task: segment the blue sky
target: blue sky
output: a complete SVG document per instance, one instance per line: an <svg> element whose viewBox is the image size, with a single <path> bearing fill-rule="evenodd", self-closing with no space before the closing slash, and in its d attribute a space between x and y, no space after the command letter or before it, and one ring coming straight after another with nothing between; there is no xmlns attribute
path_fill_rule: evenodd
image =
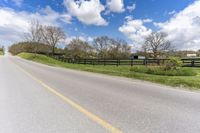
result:
<svg viewBox="0 0 200 133"><path fill-rule="evenodd" d="M169 33L171 37L169 37L176 46L181 49L194 49L199 48L200 42L199 37L193 36L183 42L179 41L182 35L177 36L171 35L175 30L182 34L180 30L184 30L185 28L178 27L179 23L182 24L181 20L192 19L187 23L193 24L193 19L200 18L200 13L199 0L88 0L25 0L0 0L0 12L3 17L3 22L0 22L0 41L9 46L12 42L23 40L22 33L18 32L22 31L26 32L28 27L25 23L34 19L38 19L43 24L54 25L62 27L68 35L68 41L75 37L80 37L86 40L90 40L97 36L107 35L116 38L122 38L128 41L135 48L139 49L146 36L157 29ZM189 16L190 12L194 12L194 14ZM195 8L199 6L199 11ZM14 30L10 29L13 25ZM14 19L16 16L16 25ZM200 29L195 32L199 33ZM15 27L22 28L20 30ZM185 29L185 30L191 30L195 27L191 29ZM190 8L193 6L194 10ZM5 26L11 27L9 29ZM170 31L167 29L173 29ZM18 33L19 37L16 37ZM5 37L9 35L11 37Z"/></svg>

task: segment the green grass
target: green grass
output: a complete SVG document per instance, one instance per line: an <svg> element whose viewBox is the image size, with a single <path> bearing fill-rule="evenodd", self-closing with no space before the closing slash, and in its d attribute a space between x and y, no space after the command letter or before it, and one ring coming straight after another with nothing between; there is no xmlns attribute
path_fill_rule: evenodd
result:
<svg viewBox="0 0 200 133"><path fill-rule="evenodd" d="M91 72L100 73L117 76L120 76L125 77L138 79L145 80L157 83L159 83L172 86L181 87L179 86L188 88L192 90L196 90L200 89L200 68L187 68L187 71L192 71L196 73L195 76L166 76L156 75L138 72L133 71L134 67L132 69L131 66L113 66L89 65L74 64L64 63L48 57L44 55L36 55L28 53L22 53L17 56L20 56L22 58L34 61L45 64L53 66L61 67L79 70L87 71ZM139 67L143 67L145 66L141 66Z"/></svg>
<svg viewBox="0 0 200 133"><path fill-rule="evenodd" d="M130 71L142 73L157 75L168 76L196 76L197 74L197 72L190 68L185 68L181 67L176 69L167 70L166 71L164 66L163 66L135 66L131 68Z"/></svg>

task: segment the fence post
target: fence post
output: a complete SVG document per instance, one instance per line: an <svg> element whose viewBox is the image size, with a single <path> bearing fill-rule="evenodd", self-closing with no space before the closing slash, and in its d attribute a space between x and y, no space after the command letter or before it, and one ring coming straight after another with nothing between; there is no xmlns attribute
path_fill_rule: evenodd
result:
<svg viewBox="0 0 200 133"><path fill-rule="evenodd" d="M84 63L86 66L86 59L84 59Z"/></svg>
<svg viewBox="0 0 200 133"><path fill-rule="evenodd" d="M184 66L185 61L183 59L182 62Z"/></svg>
<svg viewBox="0 0 200 133"><path fill-rule="evenodd" d="M105 60L104 58L104 67L106 65Z"/></svg>
<svg viewBox="0 0 200 133"><path fill-rule="evenodd" d="M143 65L146 65L146 59L143 60Z"/></svg>
<svg viewBox="0 0 200 133"><path fill-rule="evenodd" d="M192 60L191 65L193 68L194 66L194 62L196 61Z"/></svg>
<svg viewBox="0 0 200 133"><path fill-rule="evenodd" d="M131 66L133 66L133 59L131 59Z"/></svg>
<svg viewBox="0 0 200 133"><path fill-rule="evenodd" d="M94 63L95 59L92 59L92 65L94 65Z"/></svg>
<svg viewBox="0 0 200 133"><path fill-rule="evenodd" d="M160 65L160 59L157 59L157 65Z"/></svg>

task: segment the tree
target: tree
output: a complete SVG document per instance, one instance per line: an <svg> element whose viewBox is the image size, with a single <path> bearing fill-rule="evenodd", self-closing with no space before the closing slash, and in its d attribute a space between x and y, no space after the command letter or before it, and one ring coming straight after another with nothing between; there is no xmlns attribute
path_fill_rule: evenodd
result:
<svg viewBox="0 0 200 133"><path fill-rule="evenodd" d="M31 22L30 25L29 31L26 35L25 33L25 37L28 42L32 42L32 44L37 44L42 43L43 36L42 35L42 25L38 22L40 21L35 20ZM37 53L39 48L38 49L38 45L34 45L36 46L33 46L34 50L34 53Z"/></svg>
<svg viewBox="0 0 200 133"><path fill-rule="evenodd" d="M125 40L119 39L112 39L112 42L108 52L109 58L116 59L126 59L130 57L131 52L131 48L127 43Z"/></svg>
<svg viewBox="0 0 200 133"><path fill-rule="evenodd" d="M2 46L2 51L4 55L5 53L5 48L6 47Z"/></svg>
<svg viewBox="0 0 200 133"><path fill-rule="evenodd" d="M65 34L63 30L61 28L52 26L43 26L42 30L42 34L44 43L45 43L51 46L52 50L52 55L54 55L55 51L55 49L58 43L63 40L65 39Z"/></svg>
<svg viewBox="0 0 200 133"><path fill-rule="evenodd" d="M74 58L90 58L93 54L93 48L85 41L83 41L79 39L73 39L68 45L65 49L67 56Z"/></svg>
<svg viewBox="0 0 200 133"><path fill-rule="evenodd" d="M115 39L105 36L101 36L103 37L98 37L94 39L93 44L94 47L97 53L98 57L99 58L103 58L103 59L107 58L114 59L118 59L122 58L124 59L129 57L131 52L131 48L127 43L125 40L119 39Z"/></svg>
<svg viewBox="0 0 200 133"><path fill-rule="evenodd" d="M51 47L48 45L42 43L30 42L21 42L14 44L10 46L8 50L10 50L8 51L14 55L16 55L22 52L26 52L31 53L35 52L35 47L39 48L38 49L37 53L42 54L46 54L50 52L51 51Z"/></svg>
<svg viewBox="0 0 200 133"><path fill-rule="evenodd" d="M27 41L40 43L42 40L42 25L38 22L40 21L35 20L31 22L30 25L29 31L26 35L25 33L25 37Z"/></svg>
<svg viewBox="0 0 200 133"><path fill-rule="evenodd" d="M153 57L155 58L159 57L157 56L161 54L160 53L171 49L171 44L167 39L166 41L167 34L166 34L162 32L154 32L150 34L145 40L145 42L143 46L141 47L147 52L151 52L153 53Z"/></svg>
<svg viewBox="0 0 200 133"><path fill-rule="evenodd" d="M106 58L108 53L109 48L113 40L113 39L110 38L106 36L100 36L102 37L98 37L93 40L93 45L98 55L98 58Z"/></svg>
<svg viewBox="0 0 200 133"><path fill-rule="evenodd" d="M3 54L4 54L5 50L4 46L1 47L0 45L0 55Z"/></svg>

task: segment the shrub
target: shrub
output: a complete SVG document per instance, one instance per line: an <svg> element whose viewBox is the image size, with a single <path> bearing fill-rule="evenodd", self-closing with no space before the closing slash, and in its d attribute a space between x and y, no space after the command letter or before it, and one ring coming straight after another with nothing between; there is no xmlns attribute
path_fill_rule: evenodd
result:
<svg viewBox="0 0 200 133"><path fill-rule="evenodd" d="M165 64L165 70L176 70L182 66L183 64L180 58L174 57L170 57L169 59Z"/></svg>

